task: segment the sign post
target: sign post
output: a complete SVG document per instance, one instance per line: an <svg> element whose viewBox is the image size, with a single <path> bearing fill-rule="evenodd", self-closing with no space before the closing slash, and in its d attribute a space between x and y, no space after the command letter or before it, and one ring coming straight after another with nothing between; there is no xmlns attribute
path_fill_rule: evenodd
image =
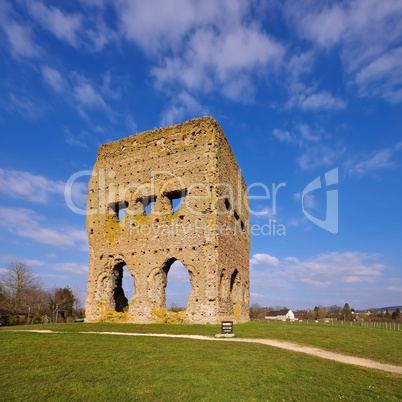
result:
<svg viewBox="0 0 402 402"><path fill-rule="evenodd" d="M220 334L216 334L215 337L234 337L233 326L233 321L222 321L221 324L221 332Z"/></svg>

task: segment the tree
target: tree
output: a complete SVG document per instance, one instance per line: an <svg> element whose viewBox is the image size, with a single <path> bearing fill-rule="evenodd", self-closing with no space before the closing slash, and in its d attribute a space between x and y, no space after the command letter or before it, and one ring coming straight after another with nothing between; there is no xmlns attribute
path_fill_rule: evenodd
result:
<svg viewBox="0 0 402 402"><path fill-rule="evenodd" d="M1 275L0 280L4 295L3 305L5 309L14 314L22 313L29 315L31 304L36 292L41 289L40 281L37 277L26 264L18 262L11 262L6 268L5 272Z"/></svg>
<svg viewBox="0 0 402 402"><path fill-rule="evenodd" d="M350 307L348 303L345 303L345 304L342 310L342 316L344 320L348 320L348 322L351 318L351 316L352 316Z"/></svg>
<svg viewBox="0 0 402 402"><path fill-rule="evenodd" d="M250 319L256 319L262 314L265 312L264 308L263 308L257 303L255 303L251 305L249 311L250 315Z"/></svg>
<svg viewBox="0 0 402 402"><path fill-rule="evenodd" d="M1 303L5 298L2 285L1 284L0 282L0 306L1 304Z"/></svg>
<svg viewBox="0 0 402 402"><path fill-rule="evenodd" d="M31 296L31 302L29 308L29 315L27 318L27 323L38 323L42 322L42 317L48 313L47 296L47 292L42 289L38 289L38 290L34 292Z"/></svg>
<svg viewBox="0 0 402 402"><path fill-rule="evenodd" d="M322 319L326 317L327 313L327 309L325 307L321 306L316 306L314 310L314 314L316 319Z"/></svg>
<svg viewBox="0 0 402 402"><path fill-rule="evenodd" d="M277 305L275 307L275 311L286 310L287 310L289 309L285 306Z"/></svg>
<svg viewBox="0 0 402 402"><path fill-rule="evenodd" d="M392 318L396 320L400 317L401 313L399 308L397 308L392 314Z"/></svg>
<svg viewBox="0 0 402 402"><path fill-rule="evenodd" d="M72 316L75 299L73 292L70 287L66 286L68 287L55 289L49 293L49 308L51 309L53 317L53 321L57 322L59 318L65 319Z"/></svg>
<svg viewBox="0 0 402 402"><path fill-rule="evenodd" d="M169 309L168 310L168 311L177 312L183 311L187 309L185 307L181 307L179 306L174 302L172 302Z"/></svg>
<svg viewBox="0 0 402 402"><path fill-rule="evenodd" d="M338 319L341 318L342 314L342 307L341 307L337 305L333 305L327 308L327 309L329 317Z"/></svg>
<svg viewBox="0 0 402 402"><path fill-rule="evenodd" d="M85 298L82 292L77 285L76 287L74 287L73 293L75 300L74 306L74 310L78 310L82 309L85 304Z"/></svg>

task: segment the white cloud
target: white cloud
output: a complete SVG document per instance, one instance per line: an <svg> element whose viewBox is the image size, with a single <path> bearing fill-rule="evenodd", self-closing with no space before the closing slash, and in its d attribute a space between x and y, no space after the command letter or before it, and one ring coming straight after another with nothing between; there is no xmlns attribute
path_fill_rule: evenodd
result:
<svg viewBox="0 0 402 402"><path fill-rule="evenodd" d="M68 262L66 263L59 263L50 265L50 268L58 272L69 273L73 274L84 275L88 274L89 269L88 265L75 263Z"/></svg>
<svg viewBox="0 0 402 402"><path fill-rule="evenodd" d="M299 2L298 7L292 4L287 11L291 13L293 18L298 21L300 31L309 39L314 41L324 47L330 47L337 43L340 39L346 28L345 16L345 12L340 4L335 4L331 7L317 7L316 9L305 7L308 3L304 2L302 7Z"/></svg>
<svg viewBox="0 0 402 402"><path fill-rule="evenodd" d="M316 110L320 109L333 110L342 109L346 106L345 102L338 98L333 97L328 91L323 91L307 96L303 96L300 100L300 107L304 110Z"/></svg>
<svg viewBox="0 0 402 402"><path fill-rule="evenodd" d="M263 288L267 289L272 288L277 288L281 284L285 287L291 287L297 284L302 284L308 287L319 288L324 288L341 283L346 284L352 284L373 283L381 279L385 271L390 268L378 262L379 256L375 254L362 253L358 252L330 252L317 255L303 261L294 257L288 257L280 261L271 255L261 254L258 256L267 256L268 265L265 261L263 257L259 257L252 263L251 276L251 280L256 289ZM271 268L268 270L255 270L254 265L267 266ZM274 264L268 264L273 258Z"/></svg>
<svg viewBox="0 0 402 402"><path fill-rule="evenodd" d="M346 108L346 102L340 98L334 96L329 92L325 90L317 91L317 85L311 86L307 86L303 84L300 77L294 76L290 78L289 86L291 94L286 106L288 108L292 108L297 107L305 111L332 110L338 110Z"/></svg>
<svg viewBox="0 0 402 402"><path fill-rule="evenodd" d="M291 272L295 281L319 287L325 287L335 283L351 283L372 282L378 279L386 268L384 264L375 263L379 256L355 252L329 252L331 253L322 254L304 261L288 261L286 269Z"/></svg>
<svg viewBox="0 0 402 402"><path fill-rule="evenodd" d="M298 227L302 224L308 223L310 221L304 216L300 218L290 218L286 223L286 228L297 227ZM309 230L309 226L307 226L305 230Z"/></svg>
<svg viewBox="0 0 402 402"><path fill-rule="evenodd" d="M66 85L66 84L63 78L58 70L52 68L47 66L43 66L42 69L42 73L43 77L46 82L54 91L58 92L62 92Z"/></svg>
<svg viewBox="0 0 402 402"><path fill-rule="evenodd" d="M73 46L77 46L82 23L82 16L78 14L69 14L65 13L55 6L47 6L41 2L30 0L27 5L29 11L33 17L42 27L50 32L59 39L64 41Z"/></svg>
<svg viewBox="0 0 402 402"><path fill-rule="evenodd" d="M299 135L289 133L289 131L275 128L272 133L274 137L278 139L280 142L290 144L297 144L302 147L311 143L318 143L321 139L322 130L312 130L310 126L306 124L300 124L296 126L299 133Z"/></svg>
<svg viewBox="0 0 402 402"><path fill-rule="evenodd" d="M109 70L103 76L103 81L102 92L107 96L115 100L120 98L121 94L121 88L111 89L112 83L112 76Z"/></svg>
<svg viewBox="0 0 402 402"><path fill-rule="evenodd" d="M275 257L268 254L254 254L250 260L250 264L253 265L261 265L271 267L275 267L280 265L280 264L279 260Z"/></svg>
<svg viewBox="0 0 402 402"><path fill-rule="evenodd" d="M90 6L94 7L94 6L98 7L102 7L110 0L79 0L82 4L86 6Z"/></svg>
<svg viewBox="0 0 402 402"><path fill-rule="evenodd" d="M296 159L296 161L303 170L311 170L318 167L327 167L333 165L345 151L339 144L333 145L329 145L328 141L331 137L325 130L319 127L313 129L312 127L306 124L298 124L296 127L296 134L290 134L287 130L275 129L273 131L273 136L281 142L299 146L302 153Z"/></svg>
<svg viewBox="0 0 402 402"><path fill-rule="evenodd" d="M164 111L161 122L161 126L168 126L182 121L186 118L197 117L201 115L208 115L208 110L202 106L194 97L184 91L175 96L167 110Z"/></svg>
<svg viewBox="0 0 402 402"><path fill-rule="evenodd" d="M7 36L11 46L13 55L17 57L24 57L31 58L40 56L41 52L41 48L36 44L32 38L33 35L31 31L28 27L21 25L13 21L3 25L3 28Z"/></svg>
<svg viewBox="0 0 402 402"><path fill-rule="evenodd" d="M90 50L100 51L108 44L112 42L118 42L118 34L106 24L102 17L101 17L99 13L97 17L91 27L86 29L82 35L88 37L92 45L85 45Z"/></svg>
<svg viewBox="0 0 402 402"><path fill-rule="evenodd" d="M175 281L179 283L185 284L189 284L189 273L188 271L182 263L181 261L177 260L171 266L168 275L168 281Z"/></svg>
<svg viewBox="0 0 402 402"><path fill-rule="evenodd" d="M395 43L402 33L395 31L399 24L402 13L402 6L400 2L392 0L384 0L380 3L375 0L353 0L332 4L330 3L317 7L315 3L310 1L304 1L302 5L288 3L286 11L302 35L321 46L328 48L339 44L345 47L352 47L352 45L365 45L365 50L370 52L372 45ZM381 54L381 49L376 50Z"/></svg>
<svg viewBox="0 0 402 402"><path fill-rule="evenodd" d="M89 133L85 130L82 130L79 135L74 135L68 128L64 127L63 126L63 130L66 135L65 140L66 143L72 146L75 146L83 148L88 148L88 143L87 145L86 139L90 137Z"/></svg>
<svg viewBox="0 0 402 402"><path fill-rule="evenodd" d="M3 1L0 5L0 27L4 32L11 47L11 51L14 57L18 58L22 57L31 58L35 58L42 55L42 49L35 41L33 32L29 24L24 24L20 23L15 19L17 17L9 5Z"/></svg>
<svg viewBox="0 0 402 402"><path fill-rule="evenodd" d="M343 154L345 150L338 145L334 146L326 145L325 139L327 140L331 137L320 127L313 129L308 124L298 124L296 127L296 134L292 134L285 130L278 129L274 129L272 135L281 142L294 145L298 145L302 151L301 155L296 158L296 161L303 170L310 170L319 167L327 167L333 165L339 158Z"/></svg>
<svg viewBox="0 0 402 402"><path fill-rule="evenodd" d="M219 2L212 0L197 1L193 0L179 0L174 3L157 0L151 0L146 2L121 1L117 3L117 12L119 16L123 35L137 44L152 58L159 64L151 70L156 81L155 84L158 88L175 87L179 84L187 91L220 91L225 97L248 102L252 98L254 89L251 75L258 71L265 73L270 69L275 68L281 60L284 52L283 46L268 36L256 22L248 23L249 5L239 0L224 0Z"/></svg>
<svg viewBox="0 0 402 402"><path fill-rule="evenodd" d="M137 125L132 115L128 113L126 114L125 115L125 126L130 132L134 134L135 133L137 129Z"/></svg>
<svg viewBox="0 0 402 402"><path fill-rule="evenodd" d="M375 96L380 97L392 103L396 103L402 101L402 78L401 74L402 64L402 47L399 47L377 58L357 72L355 80L356 83L359 87L359 95L370 97Z"/></svg>
<svg viewBox="0 0 402 402"><path fill-rule="evenodd" d="M64 198L65 182L52 180L40 175L35 175L28 172L9 169L4 169L0 168L0 193L4 193L9 197L23 199L26 201L35 202L43 204L47 204L51 195L56 195ZM85 209L87 193L87 182L77 180L73 183L71 196L74 203Z"/></svg>
<svg viewBox="0 0 402 402"><path fill-rule="evenodd" d="M43 261L34 259L21 258L21 256L19 256L3 254L4 255L0 255L0 262L4 264L6 264L17 261L25 264L29 266L29 267L36 266L42 266L46 264Z"/></svg>
<svg viewBox="0 0 402 402"><path fill-rule="evenodd" d="M74 89L74 94L77 101L83 106L90 108L96 109L103 108L107 108L106 104L103 98L93 87L93 86L88 83L79 83Z"/></svg>
<svg viewBox="0 0 402 402"><path fill-rule="evenodd" d="M286 130L279 129L275 128L272 132L273 136L278 139L281 143L285 143L290 144L295 142L296 141L295 137Z"/></svg>
<svg viewBox="0 0 402 402"><path fill-rule="evenodd" d="M29 239L39 243L46 244L54 246L78 249L82 251L87 251L87 234L85 230L80 230L68 227L55 229L45 227L40 224L44 218L38 215L32 210L21 208L6 208L0 207L0 226L3 227L11 233L23 238Z"/></svg>
<svg viewBox="0 0 402 402"><path fill-rule="evenodd" d="M9 101L5 108L10 112L15 112L26 118L34 120L42 117L47 111L47 107L36 100L29 95L17 95L14 93L9 93Z"/></svg>
<svg viewBox="0 0 402 402"><path fill-rule="evenodd" d="M298 29L299 34L316 46L316 50L337 48L346 71L357 85L360 96L376 96L381 97L391 102L398 102L402 101L400 70L401 66L400 45L402 38L401 22L402 16L402 5L401 1L387 0L380 1L374 0L358 0L321 4L306 0L296 3L288 2L284 9L290 24ZM318 103L333 107L333 106L342 107L342 103L324 96L309 100L310 106Z"/></svg>
<svg viewBox="0 0 402 402"><path fill-rule="evenodd" d="M153 69L151 73L155 76L157 87L163 87L178 82L189 90L198 90L206 92L220 88L223 95L232 99L249 101L253 86L249 75L257 70L272 67L280 61L283 53L282 47L255 28L240 26L231 31L218 33L213 28L203 28L196 31L190 38L183 54L165 59L164 64Z"/></svg>
<svg viewBox="0 0 402 402"><path fill-rule="evenodd" d="M144 2L139 2L123 0L116 3L118 13L121 25L121 30L126 38L135 41L146 53L158 53L164 46L173 47L177 47L185 34L193 25L197 16L195 8L196 6L200 12L198 15L201 24L205 14L193 1L177 0L174 5L172 3L158 0L151 0Z"/></svg>
<svg viewBox="0 0 402 402"><path fill-rule="evenodd" d="M0 192L2 192L8 196L14 198L22 198L31 201L46 204L51 194L63 195L65 183L61 181L56 181L50 180L43 176L39 175L35 175L28 172L9 169L0 169Z"/></svg>
<svg viewBox="0 0 402 402"><path fill-rule="evenodd" d="M286 63L285 67L287 79L286 83L290 94L289 100L287 101L286 108L299 108L305 111L332 110L339 110L346 108L346 102L340 98L333 95L327 90L319 90L318 83L314 81L316 77L312 78L311 74L315 65L315 61L318 57L317 53L310 50L303 53L292 53L289 59Z"/></svg>
<svg viewBox="0 0 402 402"><path fill-rule="evenodd" d="M344 164L346 169L349 173L362 176L363 175L380 169L396 167L396 165L393 160L394 152L391 148L387 148L372 153L368 155L362 155L356 159L357 158L350 159Z"/></svg>
<svg viewBox="0 0 402 402"><path fill-rule="evenodd" d="M71 13L64 11L62 6L48 5L46 1L28 0L18 2L24 5L32 21L38 25L30 27L29 22L25 21L20 23L17 20L17 13L19 18L22 16L20 12L14 12L9 5L0 4L0 25L2 25L12 47L13 54L17 57L38 57L44 53L41 47L36 44L34 40L33 27L37 29L40 27L49 32L58 39L76 48L88 51L100 51L108 44L112 42L117 42L119 38L117 32L104 21L104 6L108 0L104 1L81 1L91 9L83 8L81 13L77 12Z"/></svg>
<svg viewBox="0 0 402 402"><path fill-rule="evenodd" d="M202 27L215 26L219 29L226 30L239 25L248 12L248 5L240 0L223 0L218 2L213 0L205 0L201 2L194 0L176 0L174 4L162 0L151 0L144 2L125 0L115 2L116 10L120 20L120 29L126 38L135 42L148 54L157 54L164 50L169 49L176 51L182 47L184 41L195 31Z"/></svg>
<svg viewBox="0 0 402 402"><path fill-rule="evenodd" d="M310 50L300 53L293 51L289 59L286 64L287 73L293 77L293 82L298 83L301 77L306 74L311 73L315 64L316 59L317 55L313 51Z"/></svg>
<svg viewBox="0 0 402 402"><path fill-rule="evenodd" d="M298 128L300 132L302 141L305 142L319 142L321 138L321 137L320 133L316 131L312 134L312 130L309 125L303 124L299 124Z"/></svg>
<svg viewBox="0 0 402 402"><path fill-rule="evenodd" d="M303 204L305 208L310 209L315 209L317 206L317 201L314 195L310 193L308 193L304 195L303 200ZM294 194L293 198L298 201L301 200L302 193L298 192Z"/></svg>
<svg viewBox="0 0 402 402"><path fill-rule="evenodd" d="M318 167L328 167L334 164L342 154L343 154L344 150L339 148L334 149L324 145L317 145L313 146L308 146L302 155L295 160L303 170L311 170Z"/></svg>

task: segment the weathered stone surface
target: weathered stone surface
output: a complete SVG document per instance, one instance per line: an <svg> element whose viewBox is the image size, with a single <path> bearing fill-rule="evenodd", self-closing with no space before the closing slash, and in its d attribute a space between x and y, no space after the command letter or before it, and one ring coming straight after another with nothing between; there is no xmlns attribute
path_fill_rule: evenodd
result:
<svg viewBox="0 0 402 402"><path fill-rule="evenodd" d="M90 251L88 290L86 305L86 321L115 320L140 323L167 322L217 323L224 319L242 323L249 320L249 263L250 233L247 188L229 144L218 123L211 117L204 117L173 126L141 133L101 146L89 185L87 225ZM179 259L188 270L192 288L185 312L174 313L166 310L165 293L168 272L172 263ZM126 264L134 280L135 290L132 300L127 300L122 287L123 268ZM180 208L174 212L172 201L182 197ZM124 216L120 221L118 212L125 208ZM152 208L148 214L146 207L153 202Z"/></svg>

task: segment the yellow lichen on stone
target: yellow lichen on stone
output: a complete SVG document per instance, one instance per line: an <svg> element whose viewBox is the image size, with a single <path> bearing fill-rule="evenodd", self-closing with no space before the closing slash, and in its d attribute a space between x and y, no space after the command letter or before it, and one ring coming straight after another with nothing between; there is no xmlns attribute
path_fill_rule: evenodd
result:
<svg viewBox="0 0 402 402"><path fill-rule="evenodd" d="M117 312L114 310L108 310L100 319L99 321L102 322L124 323L130 322L130 318L127 311L123 312Z"/></svg>
<svg viewBox="0 0 402 402"><path fill-rule="evenodd" d="M237 321L240 321L241 319L242 302L238 300L234 306L234 315Z"/></svg>
<svg viewBox="0 0 402 402"><path fill-rule="evenodd" d="M151 310L151 311L153 315L156 319L157 323L183 324L188 323L189 323L189 321L186 316L186 310L181 311L177 312L173 312L166 309L158 309L155 305Z"/></svg>
<svg viewBox="0 0 402 402"><path fill-rule="evenodd" d="M109 213L106 217L106 221L104 231L105 234L109 243L115 242L114 241L116 236L120 235L122 230L121 231L120 222L116 220L114 216L110 214Z"/></svg>

